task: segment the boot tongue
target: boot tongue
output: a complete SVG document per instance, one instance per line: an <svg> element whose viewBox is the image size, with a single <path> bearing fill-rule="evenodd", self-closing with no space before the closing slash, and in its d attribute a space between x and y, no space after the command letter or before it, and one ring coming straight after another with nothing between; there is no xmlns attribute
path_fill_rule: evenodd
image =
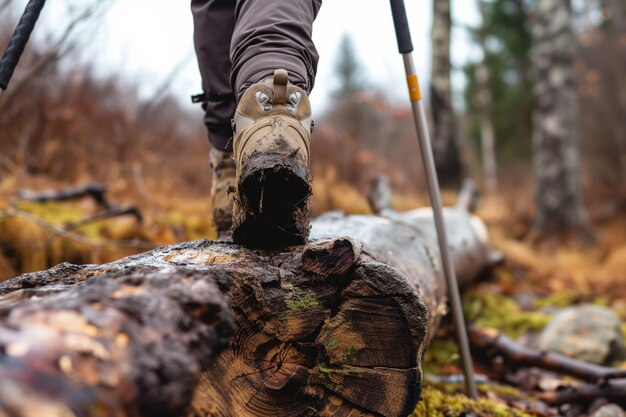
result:
<svg viewBox="0 0 626 417"><path fill-rule="evenodd" d="M273 80L274 100L274 105L285 105L287 97L288 73L285 69L279 69L274 72Z"/></svg>

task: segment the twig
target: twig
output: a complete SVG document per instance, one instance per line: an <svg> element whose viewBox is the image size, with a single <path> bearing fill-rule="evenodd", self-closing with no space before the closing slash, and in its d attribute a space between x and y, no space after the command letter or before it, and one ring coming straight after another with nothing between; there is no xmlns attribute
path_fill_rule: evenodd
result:
<svg viewBox="0 0 626 417"><path fill-rule="evenodd" d="M588 404L599 398L602 398L615 403L622 405L626 404L626 379L614 379L607 383L603 384L582 384L565 386L555 391L534 394L539 400L553 406L571 403L581 403Z"/></svg>
<svg viewBox="0 0 626 417"><path fill-rule="evenodd" d="M380 174L370 181L370 189L367 198L370 207L375 214L381 214L387 210L393 210L392 197L392 187L389 179L385 174Z"/></svg>
<svg viewBox="0 0 626 417"><path fill-rule="evenodd" d="M0 164L1 164L9 171L14 175L17 176L19 169L18 165L13 162L10 158L3 154L0 154Z"/></svg>
<svg viewBox="0 0 626 417"><path fill-rule="evenodd" d="M478 200L478 192L476 187L473 181L467 178L463 183L461 190L459 193L455 207L458 209L467 211L471 213L475 210Z"/></svg>
<svg viewBox="0 0 626 417"><path fill-rule="evenodd" d="M89 217L74 223L71 223L66 226L66 230L75 229L79 227L83 226L87 224L107 219L126 215L130 215L134 217L138 223L143 223L143 217L138 207L134 206L130 206L128 207L113 207L105 211L101 212Z"/></svg>
<svg viewBox="0 0 626 417"><path fill-rule="evenodd" d="M184 66L188 64L193 55L193 50L190 50L170 71L163 79L155 89L151 97L147 102L147 103L140 111L140 119L145 120L159 103L159 101L171 86L174 81L178 78Z"/></svg>
<svg viewBox="0 0 626 417"><path fill-rule="evenodd" d="M34 222L54 235L78 242L97 248L109 247L147 249L153 249L159 246L155 244L147 241L124 241L104 240L100 241L75 233L54 225L38 217L26 212L18 210L13 210L7 211L0 211L0 219L15 218L22 218Z"/></svg>
<svg viewBox="0 0 626 417"><path fill-rule="evenodd" d="M19 196L24 199L33 202L64 201L81 198L87 196L93 198L96 203L106 209L112 209L112 206L106 198L106 187L99 184L87 184L79 187L69 188L56 191L33 192L26 190L19 190Z"/></svg>
<svg viewBox="0 0 626 417"><path fill-rule="evenodd" d="M146 186L145 182L143 178L142 168L141 164L137 163L133 163L132 168L133 175L133 179L137 189L144 200L151 206L153 206L150 194Z"/></svg>
<svg viewBox="0 0 626 417"><path fill-rule="evenodd" d="M611 368L597 365L564 356L557 353L531 349L513 341L505 335L493 329L483 329L471 326L469 330L470 341L473 348L491 359L498 357L503 359L505 365L513 368L528 367L535 367L574 377L589 382L603 384L610 380L626 378L626 369ZM622 390L626 390L625 384Z"/></svg>

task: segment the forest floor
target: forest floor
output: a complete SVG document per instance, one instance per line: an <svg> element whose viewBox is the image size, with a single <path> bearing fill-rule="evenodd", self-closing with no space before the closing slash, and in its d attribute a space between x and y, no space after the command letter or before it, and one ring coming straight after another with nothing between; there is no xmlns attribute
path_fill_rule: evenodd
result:
<svg viewBox="0 0 626 417"><path fill-rule="evenodd" d="M468 321L482 328L492 328L522 342L536 336L559 310L572 305L588 303L611 307L626 324L626 255L626 194L595 195L590 210L595 242L589 243L566 241L538 247L525 240L532 223L532 203L528 187L522 187L515 193L509 192L505 197L483 198L475 213L486 222L495 248L504 255L504 261L483 276L480 282L464 293L463 300ZM162 184L149 178L144 181L135 179L134 191L109 185L109 202L137 206L142 214L142 219L127 215L100 220L93 216L104 210L92 199L86 198L64 202L34 203L20 197L19 190L61 189L67 185L36 178L18 181L16 177L6 176L0 180L0 281L25 272L46 269L61 262L86 263L106 262L161 245L201 238L215 238L215 232L210 222L208 196L178 195L162 192ZM425 385L424 397L413 415L434 417L477 416L584 416L599 405L549 407L535 399L532 392L501 382L496 382L500 376L487 365L476 362L477 372L486 377L479 385L481 400L472 402L463 396L457 352L450 323L442 323L424 359ZM313 207L317 214L330 209L364 213L368 211L365 197L352 186L325 181L316 181ZM395 201L398 210L427 205L425 197L396 196ZM446 193L443 199L451 203L456 196ZM626 368L625 363L614 365Z"/></svg>
<svg viewBox="0 0 626 417"><path fill-rule="evenodd" d="M592 304L611 308L622 320L622 332L626 333L626 214L624 195L598 199L590 208L594 242L584 242L568 240L549 242L539 246L524 239L528 234L532 221L528 192L520 191L518 195L486 199L478 206L477 213L487 224L494 247L504 255L504 261L485 274L482 280L463 294L463 304L468 322L478 327L494 329L523 344L535 339L557 313L567 307L583 304ZM458 366L459 358L451 323L443 323L425 357L426 388L424 400L413 415L426 416L587 416L607 402L601 399L587 404L567 404L557 407L550 407L534 398L533 393L520 387L494 382L502 378L501 369L496 372L486 364L476 362L476 371L490 379L478 385L482 400L473 403L462 396L463 386L460 382L451 383L461 372ZM542 378L551 385L575 380L550 373L539 373L532 376L539 379L534 385L540 387ZM626 368L625 363L613 363L615 367Z"/></svg>

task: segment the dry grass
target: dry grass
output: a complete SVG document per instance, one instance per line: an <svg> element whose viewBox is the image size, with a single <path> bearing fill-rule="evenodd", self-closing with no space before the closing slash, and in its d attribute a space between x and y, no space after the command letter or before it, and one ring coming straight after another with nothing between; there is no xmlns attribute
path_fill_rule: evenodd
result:
<svg viewBox="0 0 626 417"><path fill-rule="evenodd" d="M524 239L532 221L532 201L528 201L528 196L532 194L528 186L523 186L515 192L510 192L508 196L487 199L483 201L478 211L479 216L485 220L489 228L495 247L505 255L508 269L517 273L517 278L513 284L516 292L523 292L524 288L543 291L547 294L568 291L590 294L599 294L612 301L626 298L626 287L623 283L626 278L626 211L623 207L626 195L618 192L605 193L604 198L595 198L590 206L595 242L588 243L572 240L561 241L558 246L536 246ZM598 195L598 191L590 192L586 195Z"/></svg>

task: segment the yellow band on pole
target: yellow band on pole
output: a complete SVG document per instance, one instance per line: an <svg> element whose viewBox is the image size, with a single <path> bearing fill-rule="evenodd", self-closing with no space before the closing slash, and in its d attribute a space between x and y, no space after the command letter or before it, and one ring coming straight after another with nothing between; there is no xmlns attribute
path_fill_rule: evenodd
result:
<svg viewBox="0 0 626 417"><path fill-rule="evenodd" d="M407 76L407 82L411 101L414 102L421 100L422 97L420 88L417 75L414 74L412 75Z"/></svg>

